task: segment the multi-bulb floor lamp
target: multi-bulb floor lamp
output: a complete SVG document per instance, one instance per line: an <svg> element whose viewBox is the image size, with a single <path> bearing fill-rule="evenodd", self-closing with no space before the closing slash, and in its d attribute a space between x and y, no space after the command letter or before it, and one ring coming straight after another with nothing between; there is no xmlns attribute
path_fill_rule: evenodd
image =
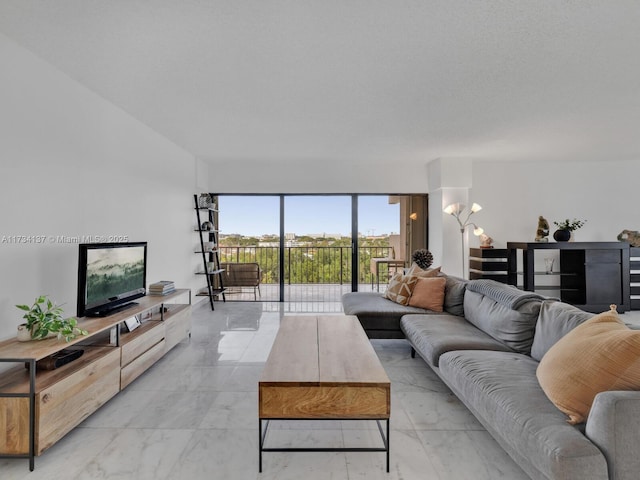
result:
<svg viewBox="0 0 640 480"><path fill-rule="evenodd" d="M465 267L464 256L465 249L464 234L467 227L472 226L474 227L473 233L477 236L481 235L485 231L473 223L469 221L471 215L481 210L483 208L476 203L472 204L471 208L464 221L460 218L464 212L466 205L459 203L454 203L447 206L443 211L455 217L458 222L460 227L461 237L462 268L462 277L465 278Z"/></svg>

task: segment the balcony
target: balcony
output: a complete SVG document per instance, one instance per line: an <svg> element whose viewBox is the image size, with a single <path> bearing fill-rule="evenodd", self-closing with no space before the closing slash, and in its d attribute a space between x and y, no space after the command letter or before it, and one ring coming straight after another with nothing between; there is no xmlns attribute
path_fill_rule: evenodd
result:
<svg viewBox="0 0 640 480"><path fill-rule="evenodd" d="M342 246L287 246L284 250L284 300L290 304L300 303L299 307L293 306L296 312L304 311L304 304L319 302L325 304L328 312L340 311L340 301L342 294L351 291L352 275L351 261L352 247ZM258 263L262 271L259 301L276 302L280 299L280 289L279 246L219 246L221 263ZM389 265L381 264L379 268L379 280L372 271L372 258L389 258L390 246L360 246L358 250L358 268L357 275L359 291L385 291L389 276ZM253 288L227 287L227 300L254 300ZM317 312L318 305L313 305L313 311Z"/></svg>

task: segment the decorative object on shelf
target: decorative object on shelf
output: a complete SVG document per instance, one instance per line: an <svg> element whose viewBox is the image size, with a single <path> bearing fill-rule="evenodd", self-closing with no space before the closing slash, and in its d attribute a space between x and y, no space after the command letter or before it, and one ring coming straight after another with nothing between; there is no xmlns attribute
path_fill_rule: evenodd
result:
<svg viewBox="0 0 640 480"><path fill-rule="evenodd" d="M582 227L586 222L586 220L578 220L574 218L572 221L566 218L563 222L558 222L554 221L554 224L559 228L554 232L553 236L556 241L569 241L572 236L572 232Z"/></svg>
<svg viewBox="0 0 640 480"><path fill-rule="evenodd" d="M23 317L27 321L18 327L18 340L23 341L48 338L52 334L57 334L58 339L64 338L67 342L79 335L88 335L87 331L77 327L77 318L72 318L65 319L62 315L63 309L50 300L45 294L35 299L34 304L30 307L27 305L16 305L17 308L26 312ZM24 334L24 330L27 330L29 334L29 339Z"/></svg>
<svg viewBox="0 0 640 480"><path fill-rule="evenodd" d="M175 291L176 290L174 281L168 281L162 280L157 282L150 285L148 291L149 295L166 295Z"/></svg>
<svg viewBox="0 0 640 480"><path fill-rule="evenodd" d="M624 229L617 237L617 241L624 241L629 243L633 247L640 247L640 231L635 231Z"/></svg>
<svg viewBox="0 0 640 480"><path fill-rule="evenodd" d="M203 243L204 251L207 252L214 252L216 248L216 243L214 242L205 242Z"/></svg>
<svg viewBox="0 0 640 480"><path fill-rule="evenodd" d="M485 231L469 220L472 214L476 213L483 208L477 203L472 204L471 208L464 221L460 218L466 207L464 204L458 203L453 203L444 208L443 212L451 215L456 219L460 226L461 240L462 268L462 275L464 279L465 267L465 262L464 251L465 253L464 236L465 230L470 226L474 226L473 235L479 236Z"/></svg>
<svg viewBox="0 0 640 480"><path fill-rule="evenodd" d="M124 320L124 323L128 332L131 332L138 327L142 325L138 316L134 316Z"/></svg>
<svg viewBox="0 0 640 480"><path fill-rule="evenodd" d="M546 257L544 258L545 266L545 272L546 274L550 274L553 273L554 258L552 257Z"/></svg>
<svg viewBox="0 0 640 480"><path fill-rule="evenodd" d="M201 193L198 199L198 207L201 208L211 208L213 204L213 201L210 194L208 193Z"/></svg>
<svg viewBox="0 0 640 480"><path fill-rule="evenodd" d="M493 248L493 239L489 236L484 233L483 233L479 235L480 243L480 248L487 249Z"/></svg>
<svg viewBox="0 0 640 480"><path fill-rule="evenodd" d="M549 224L547 220L543 216L539 216L537 228L536 233L535 242L544 243L548 243L549 228Z"/></svg>
<svg viewBox="0 0 640 480"><path fill-rule="evenodd" d="M418 265L421 268L425 270L431 266L433 262L433 255L429 250L425 249L418 249L413 252L412 257L412 261Z"/></svg>
<svg viewBox="0 0 640 480"><path fill-rule="evenodd" d="M207 221L206 221L202 223L201 228L202 231L209 231L213 230L213 225L211 222Z"/></svg>
<svg viewBox="0 0 640 480"><path fill-rule="evenodd" d="M571 231L566 229L559 229L554 232L553 237L557 242L565 242L570 240L571 236Z"/></svg>

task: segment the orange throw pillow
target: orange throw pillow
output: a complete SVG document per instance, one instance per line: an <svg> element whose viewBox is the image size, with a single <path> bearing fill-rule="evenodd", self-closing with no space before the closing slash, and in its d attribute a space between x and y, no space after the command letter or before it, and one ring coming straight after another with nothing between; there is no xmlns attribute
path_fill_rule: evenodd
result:
<svg viewBox="0 0 640 480"><path fill-rule="evenodd" d="M408 303L411 306L418 307L442 313L445 294L446 278L442 277L435 277L433 278L418 278L417 282L414 287L413 291Z"/></svg>
<svg viewBox="0 0 640 480"><path fill-rule="evenodd" d="M611 310L595 316L573 329L548 350L541 360L536 372L539 383L547 396L560 410L568 415L570 424L577 424L586 420L596 394L604 391L621 390L640 390L640 330L630 330L619 318L613 304Z"/></svg>

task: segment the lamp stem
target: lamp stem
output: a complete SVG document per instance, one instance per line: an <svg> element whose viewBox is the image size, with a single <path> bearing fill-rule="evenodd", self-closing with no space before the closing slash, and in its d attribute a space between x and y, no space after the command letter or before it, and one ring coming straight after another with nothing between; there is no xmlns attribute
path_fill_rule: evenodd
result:
<svg viewBox="0 0 640 480"><path fill-rule="evenodd" d="M464 228L460 228L461 234L461 247L462 267L461 265L462 273L462 278L465 279L465 271L464 252L465 248L464 247Z"/></svg>

